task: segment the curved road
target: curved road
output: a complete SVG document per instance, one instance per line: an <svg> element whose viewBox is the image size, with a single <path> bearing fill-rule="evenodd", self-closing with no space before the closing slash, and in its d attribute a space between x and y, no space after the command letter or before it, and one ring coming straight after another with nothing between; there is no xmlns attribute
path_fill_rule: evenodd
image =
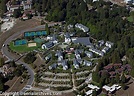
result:
<svg viewBox="0 0 134 96"><path fill-rule="evenodd" d="M7 46L9 43L20 35L27 31L34 30L41 28L44 28L44 26L40 25L42 26L40 26L33 28L21 31L22 32L18 32L14 34L7 39L6 39L5 43L4 41L5 46L6 47L2 46L1 51L3 55L4 56L8 58L8 60L16 60L17 58L13 56L13 54L8 51L8 46ZM34 81L34 73L32 69L30 68L28 64L23 62L19 60L15 62L18 64L23 64L23 67L24 65L26 69L27 69L30 76L29 81L28 79L27 85L18 93L22 94L28 90L28 87L29 89L32 85Z"/></svg>

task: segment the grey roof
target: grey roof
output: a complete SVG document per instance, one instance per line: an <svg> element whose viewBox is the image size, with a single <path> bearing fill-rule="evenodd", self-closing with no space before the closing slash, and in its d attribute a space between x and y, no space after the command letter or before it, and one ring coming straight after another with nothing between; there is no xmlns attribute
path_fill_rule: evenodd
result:
<svg viewBox="0 0 134 96"><path fill-rule="evenodd" d="M68 65L66 60L63 60L62 65L64 70L65 68L65 70L68 69Z"/></svg>
<svg viewBox="0 0 134 96"><path fill-rule="evenodd" d="M91 45L91 43L89 39L89 37L78 37L80 38L76 38L76 40L73 40L73 43L79 43L87 46L90 45Z"/></svg>
<svg viewBox="0 0 134 96"><path fill-rule="evenodd" d="M58 51L56 52L58 53L56 53L58 57L63 56L62 51L60 50Z"/></svg>
<svg viewBox="0 0 134 96"><path fill-rule="evenodd" d="M93 53L88 51L85 51L85 54L88 54L93 55Z"/></svg>
<svg viewBox="0 0 134 96"><path fill-rule="evenodd" d="M66 38L70 38L70 34L67 32L65 35Z"/></svg>
<svg viewBox="0 0 134 96"><path fill-rule="evenodd" d="M51 65L50 64L49 69L53 69L57 68L57 64L55 63Z"/></svg>
<svg viewBox="0 0 134 96"><path fill-rule="evenodd" d="M105 55L104 54L103 52L97 49L93 48L89 48L89 51L91 51L101 56Z"/></svg>
<svg viewBox="0 0 134 96"><path fill-rule="evenodd" d="M92 65L92 62L85 60L84 61L86 66Z"/></svg>
<svg viewBox="0 0 134 96"><path fill-rule="evenodd" d="M110 42L111 41L106 41L106 43L112 46L114 43Z"/></svg>
<svg viewBox="0 0 134 96"><path fill-rule="evenodd" d="M51 48L54 44L52 42L48 42L44 44L47 48Z"/></svg>
<svg viewBox="0 0 134 96"><path fill-rule="evenodd" d="M57 36L54 34L53 33L52 41L53 41L57 40Z"/></svg>
<svg viewBox="0 0 134 96"><path fill-rule="evenodd" d="M74 58L73 63L74 65L78 65L79 67L79 63L76 58L75 60Z"/></svg>
<svg viewBox="0 0 134 96"><path fill-rule="evenodd" d="M88 32L89 30L89 28L81 24L77 24L79 23L75 24L75 27L78 28L79 28L85 32Z"/></svg>
<svg viewBox="0 0 134 96"><path fill-rule="evenodd" d="M79 55L79 52L77 48L75 51L76 56L78 53Z"/></svg>
<svg viewBox="0 0 134 96"><path fill-rule="evenodd" d="M45 57L49 59L52 57L52 54L50 54Z"/></svg>

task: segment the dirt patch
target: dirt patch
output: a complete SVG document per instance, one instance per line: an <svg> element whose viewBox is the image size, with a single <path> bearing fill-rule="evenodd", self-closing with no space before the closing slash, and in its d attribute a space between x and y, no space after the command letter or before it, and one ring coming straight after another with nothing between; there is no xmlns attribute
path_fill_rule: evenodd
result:
<svg viewBox="0 0 134 96"><path fill-rule="evenodd" d="M34 47L38 45L35 43L30 43L29 42L28 47Z"/></svg>
<svg viewBox="0 0 134 96"><path fill-rule="evenodd" d="M18 92L19 91L26 85L27 81L22 82L24 83L19 83L21 82L21 78L20 77L16 77L16 75L13 79L6 82L6 83L4 84L9 86L9 89L5 92ZM19 86L19 87L18 88L18 86Z"/></svg>
<svg viewBox="0 0 134 96"><path fill-rule="evenodd" d="M37 58L35 62L33 64L37 66L36 70L37 69L40 69L40 66L43 64L45 64L44 60L40 54L37 54L36 56Z"/></svg>
<svg viewBox="0 0 134 96"><path fill-rule="evenodd" d="M130 80L129 82L133 82L128 86L130 87L126 90L124 90L122 89L116 92L116 96L134 96L134 80Z"/></svg>

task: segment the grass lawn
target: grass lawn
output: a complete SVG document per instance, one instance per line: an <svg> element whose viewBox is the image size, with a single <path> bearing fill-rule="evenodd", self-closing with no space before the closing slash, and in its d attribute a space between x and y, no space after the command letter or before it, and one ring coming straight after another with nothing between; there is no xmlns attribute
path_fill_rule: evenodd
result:
<svg viewBox="0 0 134 96"><path fill-rule="evenodd" d="M26 45L20 45L14 46L13 42L11 42L9 48L10 46L10 49L16 52L20 52L21 53L35 50L40 49L41 49L40 43L39 45L38 43L36 47L29 47Z"/></svg>
<svg viewBox="0 0 134 96"><path fill-rule="evenodd" d="M129 22L134 22L134 18L131 16L130 16L127 18Z"/></svg>
<svg viewBox="0 0 134 96"><path fill-rule="evenodd" d="M65 58L69 59L74 59L75 57L75 55L73 54L67 54L66 53ZM68 58L68 57L69 57L70 58Z"/></svg>

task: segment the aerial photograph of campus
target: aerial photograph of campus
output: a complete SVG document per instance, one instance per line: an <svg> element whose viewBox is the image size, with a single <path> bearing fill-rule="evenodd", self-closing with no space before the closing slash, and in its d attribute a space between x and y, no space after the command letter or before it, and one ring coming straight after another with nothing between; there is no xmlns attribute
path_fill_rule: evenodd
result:
<svg viewBox="0 0 134 96"><path fill-rule="evenodd" d="M68 96L134 96L134 0L0 0L0 96Z"/></svg>

